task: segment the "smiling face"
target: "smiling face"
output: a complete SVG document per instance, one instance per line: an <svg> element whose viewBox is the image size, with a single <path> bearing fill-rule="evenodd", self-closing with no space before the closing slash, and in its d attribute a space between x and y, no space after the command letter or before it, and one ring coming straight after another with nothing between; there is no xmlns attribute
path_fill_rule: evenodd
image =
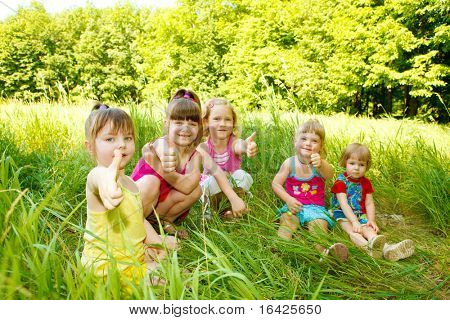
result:
<svg viewBox="0 0 450 320"><path fill-rule="evenodd" d="M101 166L108 167L112 163L114 156L114 150L119 149L122 154L122 159L120 165L120 170L124 169L127 163L132 159L135 149L135 142L132 134L127 132L125 133L120 130L116 132L112 126L111 122L107 122L99 132L95 138L94 143L92 144L87 143L89 150L96 160L98 165Z"/></svg>
<svg viewBox="0 0 450 320"><path fill-rule="evenodd" d="M199 132L199 126L198 122L187 119L182 120L169 120L168 133L169 141L179 147L187 147L193 144L196 140L198 136Z"/></svg>
<svg viewBox="0 0 450 320"><path fill-rule="evenodd" d="M322 148L322 142L320 136L312 132L305 132L303 133L299 133L295 141L295 147L298 155L302 158L306 159L310 159L311 155L315 153L319 153Z"/></svg>
<svg viewBox="0 0 450 320"><path fill-rule="evenodd" d="M226 105L214 105L211 109L206 125L209 130L209 134L214 141L216 139L221 140L227 140L232 133L234 126L234 122L232 110Z"/></svg>
<svg viewBox="0 0 450 320"><path fill-rule="evenodd" d="M365 160L360 159L360 158L357 154L353 153L349 157L346 162L346 171L348 176L354 179L358 179L364 176L364 175L367 170L367 161Z"/></svg>

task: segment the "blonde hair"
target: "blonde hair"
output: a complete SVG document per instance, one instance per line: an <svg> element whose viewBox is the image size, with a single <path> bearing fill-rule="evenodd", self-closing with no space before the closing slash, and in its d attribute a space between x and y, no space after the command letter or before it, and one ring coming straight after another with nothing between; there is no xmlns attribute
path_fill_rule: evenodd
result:
<svg viewBox="0 0 450 320"><path fill-rule="evenodd" d="M318 120L314 119L311 119L300 125L296 131L295 138L296 142L299 138L301 134L309 133L313 133L320 137L321 143L321 153L326 154L325 141L325 130L323 126Z"/></svg>
<svg viewBox="0 0 450 320"><path fill-rule="evenodd" d="M85 123L85 138L91 145L94 149L94 155L95 153L95 140L98 134L105 125L109 122L111 123L111 128L113 135L120 131L126 134L130 134L135 140L135 132L133 123L131 117L124 111L120 109L115 108L111 108L108 106L99 102L97 102L92 109L90 114L87 119Z"/></svg>
<svg viewBox="0 0 450 320"><path fill-rule="evenodd" d="M196 122L198 124L199 128L197 136L194 142L195 147L200 143L203 136L203 127L201 119L201 109L198 103L191 98L181 98L176 98L172 99L167 108L166 117L167 115L167 120L188 120Z"/></svg>
<svg viewBox="0 0 450 320"><path fill-rule="evenodd" d="M206 103L203 108L202 113L202 117L203 123L207 122L211 113L211 109L216 106L223 106L227 107L231 110L233 119L233 127L232 134L237 137L239 134L237 127L237 116L233 106L229 101L223 98L213 98L206 102ZM209 128L205 125L203 136L208 137L210 133L209 132Z"/></svg>
<svg viewBox="0 0 450 320"><path fill-rule="evenodd" d="M353 143L348 145L342 154L341 158L339 162L339 166L346 167L347 161L352 155L356 155L359 161L365 161L367 165L367 170L370 168L372 160L371 159L371 155L370 151L365 145L358 143Z"/></svg>

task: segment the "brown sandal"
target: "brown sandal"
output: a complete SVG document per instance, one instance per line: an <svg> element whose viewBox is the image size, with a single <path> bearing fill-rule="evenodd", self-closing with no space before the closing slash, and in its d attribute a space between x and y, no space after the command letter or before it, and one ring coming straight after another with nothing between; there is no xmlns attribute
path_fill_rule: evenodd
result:
<svg viewBox="0 0 450 320"><path fill-rule="evenodd" d="M187 230L177 227L174 223L168 222L170 221L161 220L162 229L163 229L165 233L176 236L180 239L187 239L189 235L187 231Z"/></svg>

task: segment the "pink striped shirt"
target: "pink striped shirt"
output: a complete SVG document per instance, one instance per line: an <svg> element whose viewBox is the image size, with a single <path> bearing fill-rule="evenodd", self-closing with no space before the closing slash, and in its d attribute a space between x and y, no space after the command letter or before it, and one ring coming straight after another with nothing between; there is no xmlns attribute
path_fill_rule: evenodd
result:
<svg viewBox="0 0 450 320"><path fill-rule="evenodd" d="M231 173L241 168L242 159L235 154L232 149L232 144L234 135L230 135L225 152L221 154L217 154L214 149L214 147L210 139L207 140L206 144L208 148L208 153L216 163L218 165L226 172ZM201 181L206 180L206 175L211 174L205 169L202 175Z"/></svg>

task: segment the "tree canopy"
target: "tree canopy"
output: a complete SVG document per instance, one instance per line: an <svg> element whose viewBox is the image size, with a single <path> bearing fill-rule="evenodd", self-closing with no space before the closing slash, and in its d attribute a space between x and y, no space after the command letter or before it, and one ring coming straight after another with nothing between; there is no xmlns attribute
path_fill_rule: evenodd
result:
<svg viewBox="0 0 450 320"><path fill-rule="evenodd" d="M51 15L39 3L35 3L0 23L0 97L26 100L88 98L126 102L133 101L140 102L153 96L168 96L177 87L190 87L205 96L224 96L236 104L249 108L257 108L275 104L277 108L338 112L376 116L382 114L423 118L441 122L449 122L448 100L450 13L449 0L225 0L183 0L177 7L162 9L138 9L127 3L107 9L97 9L89 6Z"/></svg>

